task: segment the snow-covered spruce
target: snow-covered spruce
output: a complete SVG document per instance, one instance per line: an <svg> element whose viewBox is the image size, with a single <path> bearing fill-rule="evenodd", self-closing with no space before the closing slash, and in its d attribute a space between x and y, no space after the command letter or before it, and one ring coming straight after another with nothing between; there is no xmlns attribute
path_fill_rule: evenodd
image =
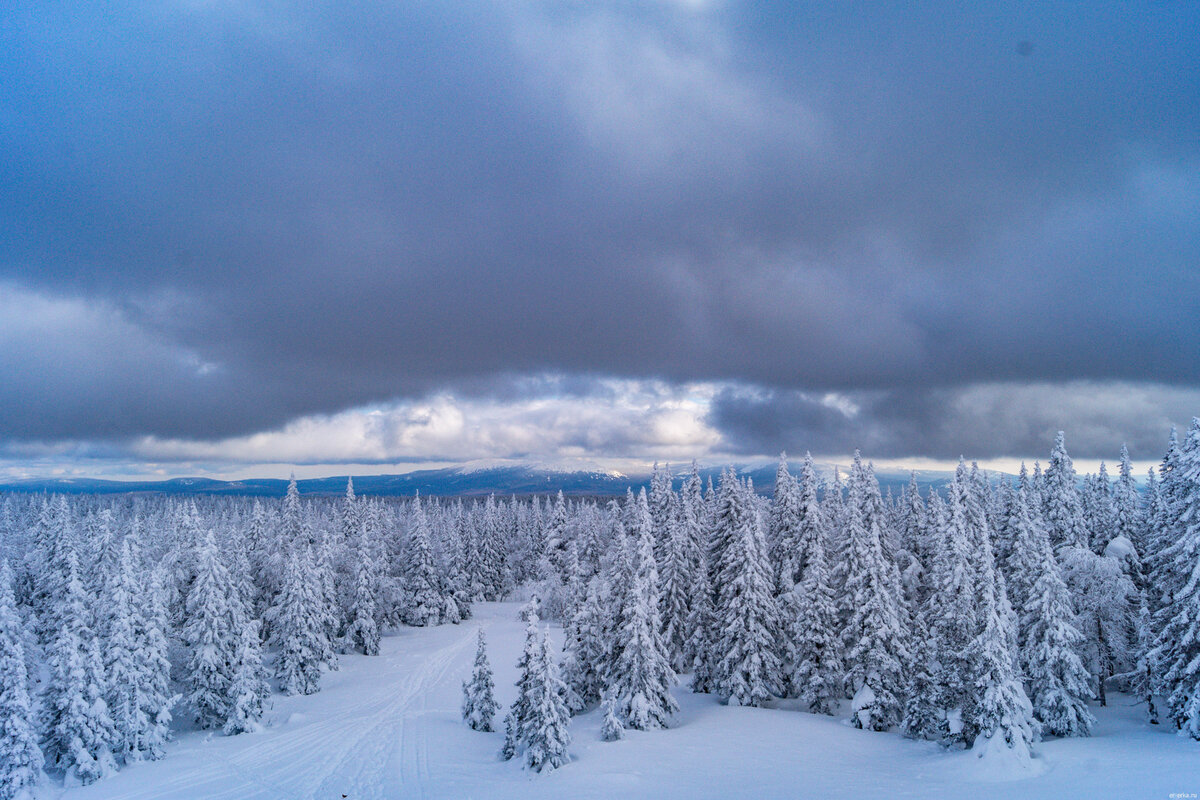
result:
<svg viewBox="0 0 1200 800"><path fill-rule="evenodd" d="M273 631L279 651L276 660L276 674L286 694L312 694L319 690L322 664L330 657L331 647L326 635L322 602L310 547L303 545L294 548L288 560L288 566L279 597L272 611Z"/></svg>
<svg viewBox="0 0 1200 800"><path fill-rule="evenodd" d="M261 718L270 693L263 664L258 620L247 620L242 625L238 637L229 692L229 711L222 730L225 735L232 735L259 730Z"/></svg>
<svg viewBox="0 0 1200 800"><path fill-rule="evenodd" d="M187 596L185 621L182 637L190 653L185 675L186 699L194 711L197 724L202 728L222 728L229 716L229 694L238 632L242 622L229 601L231 593L231 580L210 530L196 549L196 574Z"/></svg>
<svg viewBox="0 0 1200 800"><path fill-rule="evenodd" d="M1163 547L1157 559L1160 582L1164 589L1160 608L1154 619L1158 632L1150 658L1157 674L1159 692L1166 696L1166 713L1183 734L1200 740L1200 418L1194 418L1168 479L1163 481L1170 508L1165 516L1170 528L1160 539L1171 542Z"/></svg>
<svg viewBox="0 0 1200 800"><path fill-rule="evenodd" d="M40 781L44 762L33 723L33 708L28 689L27 665L25 660L23 626L12 592L12 574L7 561L0 562L0 800L14 800L30 792Z"/></svg>
<svg viewBox="0 0 1200 800"><path fill-rule="evenodd" d="M603 701L603 711L604 715L601 730L601 740L606 741L616 741L624 738L625 728L616 710L616 702L613 693L608 693Z"/></svg>
<svg viewBox="0 0 1200 800"><path fill-rule="evenodd" d="M524 646L516 664L518 675L516 683L517 693L513 703L505 719L505 742L501 755L507 761L523 751L528 739L528 735L531 723L534 689L533 684L537 661L540 656L540 638L538 608L538 602L535 596L521 611L526 624Z"/></svg>
<svg viewBox="0 0 1200 800"><path fill-rule="evenodd" d="M464 681L463 688L462 717L473 730L489 732L493 730L493 719L498 706L494 698L494 684L492 672L487 656L485 636L482 627L477 631L477 646L472 673L469 681Z"/></svg>
<svg viewBox="0 0 1200 800"><path fill-rule="evenodd" d="M541 631L535 658L529 662L529 704L527 710L528 716L523 727L523 742L525 749L527 766L536 771L558 768L569 761L567 749L571 741L569 729L569 713L563 697L565 688L558 676L555 662L552 656L547 631Z"/></svg>
<svg viewBox="0 0 1200 800"><path fill-rule="evenodd" d="M1090 694L1088 673L1078 655L1083 637L1077 627L1068 589L1043 529L1038 529L1030 542L1040 553L1033 584L1021 616L1021 662L1029 685L1034 714L1047 734L1058 736L1087 736L1095 719L1086 706Z"/></svg>
<svg viewBox="0 0 1200 800"><path fill-rule="evenodd" d="M616 698L617 709L626 727L643 730L665 727L671 714L679 709L670 692L675 677L670 665L660 629L658 610L658 582L654 556L651 523L645 490L637 498L630 535L634 558L630 589L626 594L626 606L623 616L623 625L619 632L622 648L613 673L609 679L609 689Z"/></svg>
<svg viewBox="0 0 1200 800"><path fill-rule="evenodd" d="M901 720L904 685L904 666L909 660L907 623L901 605L902 593L894 566L885 559L881 534L881 521L874 499L878 492L878 484L856 453L844 516L847 532L845 595L848 599L850 610L843 635L847 687L853 692L851 721L858 727L879 731L888 730Z"/></svg>
<svg viewBox="0 0 1200 800"><path fill-rule="evenodd" d="M716 538L714 573L716 577L711 648L715 651L714 680L716 690L723 700L736 705L759 706L778 692L779 665L775 647L775 635L778 630L777 612L771 591L772 583L760 518L749 487L741 483L732 472L727 472L722 479L715 524Z"/></svg>
<svg viewBox="0 0 1200 800"><path fill-rule="evenodd" d="M791 670L787 680L812 713L833 714L841 694L843 679L842 644L838 631L837 611L827 553L828 534L823 511L818 501L815 469L810 455L806 455L798 489L798 528L795 540L793 560L802 563L802 577L781 598L782 624L789 656L784 669L790 664Z"/></svg>
<svg viewBox="0 0 1200 800"><path fill-rule="evenodd" d="M43 701L46 717L43 724L46 735L44 750L48 764L64 772L67 781L88 784L113 772L117 768L111 750L117 734L105 700L106 686L98 639L92 626L84 588L79 575L74 550L66 552L66 579L63 596L59 599L59 628L51 644L48 661L50 676Z"/></svg>
<svg viewBox="0 0 1200 800"><path fill-rule="evenodd" d="M172 707L178 698L169 692L170 664L167 651L167 624L160 580L155 577L145 583L131 536L121 543L119 558L110 567L105 600L107 619L104 642L107 689L106 701L112 716L117 739L113 743L114 756L126 763L162 757L169 734Z"/></svg>

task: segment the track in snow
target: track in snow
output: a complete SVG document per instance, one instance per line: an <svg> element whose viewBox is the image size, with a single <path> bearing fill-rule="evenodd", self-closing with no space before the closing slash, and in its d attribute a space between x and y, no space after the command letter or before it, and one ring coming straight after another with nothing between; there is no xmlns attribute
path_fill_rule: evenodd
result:
<svg viewBox="0 0 1200 800"><path fill-rule="evenodd" d="M475 629L510 619L513 607L504 606L490 618L424 630L408 630L383 640L384 652L380 657L343 656L341 670L324 675L321 692L308 697L274 697L273 722L261 733L231 737L185 732L162 761L136 765L92 786L66 791L65 799L115 797L137 800L168 798L211 798L215 800L288 800L418 798L430 796L431 771L426 716L439 714L458 720L460 682L469 672L474 653Z"/></svg>

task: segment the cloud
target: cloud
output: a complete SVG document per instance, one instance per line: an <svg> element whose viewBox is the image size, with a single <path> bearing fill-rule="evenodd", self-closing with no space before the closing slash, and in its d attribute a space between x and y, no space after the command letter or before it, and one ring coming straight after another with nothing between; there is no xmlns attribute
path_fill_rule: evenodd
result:
<svg viewBox="0 0 1200 800"><path fill-rule="evenodd" d="M130 444L127 455L148 462L181 461L220 461L244 463L349 463L406 464L432 461L451 462L484 459L586 459L600 453L607 459L644 458L647 453L678 460L717 449L721 436L704 421L708 409L704 387L670 387L656 382L600 381L591 394L543 394L503 400L471 399L443 393L426 398L297 419L279 429L247 436L211 441L145 437Z"/></svg>
<svg viewBox="0 0 1200 800"><path fill-rule="evenodd" d="M593 439L567 416L541 421L567 427L562 441L515 432L494 442L475 435L466 408L501 423L501 404L521 415L548 390L574 397L565 407L605 431L586 404L624 403L605 381L727 387L712 417L730 449L774 451L770 430L808 432L832 446L853 436L823 397L848 398L860 408L853 424L883 452L939 453L1032 446L1051 419L1035 411L1030 430L990 441L970 429L985 397L1084 396L1092 385L1149 393L1147 427L1174 416L1200 382L1200 288L1193 276L1200 250L1200 100L1198 8L1186 4L1016 11L1002 16L941 2L858 13L843 5L482 3L465 10L426 4L202 2L54 6L18 0L0 63L0 153L0 334L4 339L0 440L11 442L148 442L310 455L292 443L308 435L341 458L563 447L635 449L610 431ZM1074 400L1062 427L1143 435L1138 421ZM701 437L686 417L653 416L654 442ZM391 409L392 426L365 420L365 408ZM425 421L404 416L442 396Z"/></svg>
<svg viewBox="0 0 1200 800"><path fill-rule="evenodd" d="M1069 451L1078 459L1115 461L1125 443L1135 461L1154 461L1161 457L1171 425L1185 426L1200 410L1200 389L1120 382L1075 381L1064 383L989 383L950 388L875 391L819 395L794 391L752 391L728 386L715 396L708 422L743 454L765 454L782 448L795 453L844 454L860 449L871 458L897 460L923 458L952 462L959 457L992 461L1046 457L1057 431L1066 431Z"/></svg>

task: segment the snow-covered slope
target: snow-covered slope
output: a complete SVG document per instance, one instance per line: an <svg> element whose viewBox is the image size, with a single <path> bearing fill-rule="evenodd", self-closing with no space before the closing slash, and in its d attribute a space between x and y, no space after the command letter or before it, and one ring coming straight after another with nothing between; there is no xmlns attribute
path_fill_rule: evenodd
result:
<svg viewBox="0 0 1200 800"><path fill-rule="evenodd" d="M497 758L503 735L472 732L459 720L460 684L470 673L476 626L486 628L500 702L510 704L522 631L515 603L477 605L477 617L464 625L405 630L385 639L381 657L345 656L340 671L325 675L319 695L275 699L265 732L228 738L193 732L180 734L164 760L132 766L92 786L67 790L63 800L152 800L358 798L729 798L840 798L887 797L958 798L1167 797L1173 792L1196 792L1200 746L1144 723L1142 711L1118 694L1108 709L1093 708L1099 720L1094 737L1041 743L1034 777L1008 781L982 773L969 753L945 751L934 744L856 730L837 719L818 717L788 708L758 709L723 707L712 697L676 689L681 708L672 731L628 732L625 741L606 743L599 740L600 714L595 712L573 720L572 763L540 776Z"/></svg>

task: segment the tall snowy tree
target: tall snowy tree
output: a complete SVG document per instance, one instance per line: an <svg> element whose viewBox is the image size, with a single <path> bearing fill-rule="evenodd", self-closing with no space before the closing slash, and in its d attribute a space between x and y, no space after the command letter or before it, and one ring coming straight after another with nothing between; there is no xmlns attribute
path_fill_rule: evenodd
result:
<svg viewBox="0 0 1200 800"><path fill-rule="evenodd" d="M717 622L714 609L714 597L710 580L711 572L706 554L702 553L700 565L696 572L695 588L688 620L689 636L685 652L685 658L692 670L691 689L698 693L710 693L716 690L716 664L718 657L715 647L717 636Z"/></svg>
<svg viewBox="0 0 1200 800"><path fill-rule="evenodd" d="M170 737L170 726L173 718L172 710L182 697L172 692L170 650L170 638L172 631L167 608L167 593L164 586L164 571L156 566L143 574L144 586L141 593L142 614L141 625L136 631L139 652L144 668L141 698L145 715L154 724L142 734L140 749L144 758L156 760L165 756L165 745Z"/></svg>
<svg viewBox="0 0 1200 800"><path fill-rule="evenodd" d="M567 748L570 744L569 715L563 696L565 688L558 676L556 666L552 657L547 632L543 631L539 636L534 658L530 660L528 677L529 697L528 716L525 722L523 739L526 755L526 766L539 772L545 769L554 769L566 763L569 759Z"/></svg>
<svg viewBox="0 0 1200 800"><path fill-rule="evenodd" d="M842 693L842 644L839 636L837 612L826 548L827 535L822 508L818 502L815 469L810 456L806 456L799 486L799 528L795 546L796 552L803 554L803 575L785 596L791 598L781 605L786 615L783 623L790 661L784 663L784 670L790 670L790 684L813 713L832 714Z"/></svg>
<svg viewBox="0 0 1200 800"><path fill-rule="evenodd" d="M462 717L473 730L489 732L493 730L493 721L497 706L494 696L494 685L492 671L487 657L485 636L481 627L477 633L477 648L470 680L463 683Z"/></svg>
<svg viewBox="0 0 1200 800"><path fill-rule="evenodd" d="M354 489L352 477L348 477L346 492L340 508L340 521L342 541L351 546L356 545L361 534L362 526L362 510Z"/></svg>
<svg viewBox="0 0 1200 800"><path fill-rule="evenodd" d="M121 544L117 561L111 565L105 593L106 629L104 633L104 653L107 681L107 704L114 722L117 737L113 744L114 756L126 763L161 757L171 718L170 709L176 699L169 695L170 664L167 657L164 624L160 610L161 598L153 595L161 589L153 583L149 592L142 588L142 579L131 539L127 537Z"/></svg>
<svg viewBox="0 0 1200 800"><path fill-rule="evenodd" d="M262 657L259 622L255 620L245 620L239 632L234 657L232 677L229 690L229 709L222 731L226 735L257 731L270 690L266 680Z"/></svg>
<svg viewBox="0 0 1200 800"><path fill-rule="evenodd" d="M44 750L48 763L65 771L68 780L88 784L115 771L116 767L111 748L117 735L105 701L106 685L98 640L91 623L84 586L79 576L74 551L66 553L66 581L63 594L59 599L59 628L52 643L49 656L50 677L44 699L46 740Z"/></svg>
<svg viewBox="0 0 1200 800"><path fill-rule="evenodd" d="M413 502L410 531L404 573L404 585L406 597L405 623L415 626L436 625L440 619L442 606L436 568L434 564L430 539L429 522L418 496Z"/></svg>
<svg viewBox="0 0 1200 800"><path fill-rule="evenodd" d="M908 677L903 715L901 725L904 735L909 738L933 740L941 738L944 713L939 703L936 669L937 645L933 634L926 622L924 609L918 609L912 619L912 661Z"/></svg>
<svg viewBox="0 0 1200 800"><path fill-rule="evenodd" d="M534 701L534 690L533 683L541 648L537 597L523 607L522 614L526 623L524 647L517 663L518 678L516 683L517 693L513 703L505 719L506 734L505 741L501 756L508 761L524 749L527 739Z"/></svg>
<svg viewBox="0 0 1200 800"><path fill-rule="evenodd" d="M1136 589L1116 559L1096 554L1086 547L1065 547L1060 550L1059 557L1076 613L1077 626L1083 637L1080 652L1092 677L1101 706L1106 705L1106 683L1113 676L1129 669L1134 661Z"/></svg>
<svg viewBox="0 0 1200 800"><path fill-rule="evenodd" d="M354 552L355 574L354 589L347 638L351 647L368 656L378 655L380 650L379 612L377 598L380 587L380 578L377 565L379 556L372 536L363 536Z"/></svg>
<svg viewBox="0 0 1200 800"><path fill-rule="evenodd" d="M546 529L546 550L545 555L553 574L547 577L556 577L560 583L565 583L570 577L567 565L570 542L569 517L563 492L560 490L557 494Z"/></svg>
<svg viewBox="0 0 1200 800"><path fill-rule="evenodd" d="M213 535L210 530L200 543L195 555L196 575L186 599L186 621L181 635L190 653L185 678L186 698L195 711L197 724L202 728L219 728L224 725L229 709L228 691L231 680L237 633L241 623L229 601L232 593L231 579L219 552Z"/></svg>
<svg viewBox="0 0 1200 800"><path fill-rule="evenodd" d="M588 582L585 598L574 610L570 619L564 627L564 655L561 673L568 690L567 694L568 704L572 712L581 711L600 701L604 685L604 670L607 647L604 609L601 601L599 584L602 580L597 577Z"/></svg>
<svg viewBox="0 0 1200 800"><path fill-rule="evenodd" d="M12 590L12 575L7 561L0 562L0 800L12 800L29 794L39 782L44 762L33 723L33 709L28 689L28 676L24 650L24 638L23 627Z"/></svg>
<svg viewBox="0 0 1200 800"><path fill-rule="evenodd" d="M777 693L780 668L775 648L775 638L778 626L772 594L772 581L761 523L751 491L728 470L722 478L715 525L718 542L715 553L714 641L710 642L716 657L714 674L716 691L724 701L738 705L759 706Z"/></svg>
<svg viewBox="0 0 1200 800"><path fill-rule="evenodd" d="M695 589L694 556L690 549L687 528L690 523L688 518L693 512L685 502L675 502L671 504L672 515L667 526L661 559L663 573L661 581L662 595L660 600L662 635L671 665L677 671L685 671L688 665L686 653L689 635L688 620L691 610L691 600Z"/></svg>
<svg viewBox="0 0 1200 800"><path fill-rule="evenodd" d="M1027 677L1034 714L1046 733L1057 736L1088 736L1094 719L1087 707L1090 677L1078 655L1083 638L1078 629L1068 589L1045 534L1041 533L1036 544L1041 556L1029 595L1023 603L1021 664Z"/></svg>
<svg viewBox="0 0 1200 800"><path fill-rule="evenodd" d="M1168 522L1172 527L1165 532L1166 543L1162 548L1156 573L1163 591L1161 605L1153 619L1158 632L1151 657L1160 693L1166 696L1166 713L1183 733L1195 739L1200 739L1200 419L1194 418L1187 436L1163 480L1163 492L1172 506Z"/></svg>
<svg viewBox="0 0 1200 800"><path fill-rule="evenodd" d="M964 710L970 702L972 665L969 646L980 630L978 566L981 560L978 546L980 535L973 524L979 517L970 513L971 489L965 464L960 461L955 477L947 488L945 505L936 496L931 503L931 514L939 525L933 572L934 593L929 602L929 620L938 650L936 676L938 704L945 714L943 738L971 743L972 732L966 724L956 728L955 723L963 723Z"/></svg>
<svg viewBox="0 0 1200 800"><path fill-rule="evenodd" d="M617 700L617 709L626 727L642 730L665 727L669 718L678 708L670 692L674 678L660 630L659 616L658 577L655 563L652 521L644 488L637 498L630 534L634 557L630 591L626 595L627 602L620 636L623 646L609 685Z"/></svg>
<svg viewBox="0 0 1200 800"><path fill-rule="evenodd" d="M326 636L321 598L310 546L304 545L292 549L280 594L272 611L273 634L279 650L275 665L275 671L282 689L288 694L312 694L318 691L321 674L321 665L330 657L331 648Z"/></svg>
<svg viewBox="0 0 1200 800"><path fill-rule="evenodd" d="M1057 435L1048 466L1042 478L1041 495L1044 516L1048 526L1052 545L1056 548L1062 545L1088 547L1090 536L1084 525L1082 504L1076 481L1076 473L1071 459L1066 450L1064 433L1060 431Z"/></svg>
<svg viewBox="0 0 1200 800"><path fill-rule="evenodd" d="M1044 566L1045 550L1050 548L1048 532L1042 519L1040 507L1032 496L1025 464L1022 463L1017 487L1007 507L1005 525L1012 546L1003 572L1010 577L1007 583L1011 600L1015 608L1024 610L1033 594L1033 585ZM1022 644L1025 640L1023 633L1018 638Z"/></svg>
<svg viewBox="0 0 1200 800"><path fill-rule="evenodd" d="M889 729L900 721L905 678L904 666L910 658L906 643L908 632L900 602L898 579L884 555L878 514L872 512L872 494L878 492L878 486L856 453L844 518L847 539L845 590L850 600L850 614L844 632L846 679L849 689L854 692L852 722L858 727L880 731Z"/></svg>
<svg viewBox="0 0 1200 800"><path fill-rule="evenodd" d="M1103 553L1106 547L1116 534L1115 529L1115 509L1113 505L1113 496L1112 485L1107 473L1107 466L1101 461L1098 474L1089 476L1085 479L1084 489L1081 495L1081 504L1085 528L1089 536L1089 545L1095 553Z"/></svg>
<svg viewBox="0 0 1200 800"><path fill-rule="evenodd" d="M981 757L1005 757L1026 764L1031 757L1031 748L1039 734L1039 727L1033 715L1033 709L1014 667L1014 654L1010 651L1011 623L1003 609L1004 601L997 594L997 583L990 544L986 536L982 542L980 583L981 593L980 612L983 628L970 645L971 687L963 717L973 736L972 751Z"/></svg>
<svg viewBox="0 0 1200 800"><path fill-rule="evenodd" d="M785 454L781 454L776 473L774 492L771 504L767 537L768 563L772 570L772 589L779 616L782 635L778 637L777 655L781 664L781 670L778 690L783 697L795 697L799 690L791 681L798 659L791 631L792 624L800 612L796 587L804 574L806 554L801 548L800 540L801 513L799 484L789 472Z"/></svg>

